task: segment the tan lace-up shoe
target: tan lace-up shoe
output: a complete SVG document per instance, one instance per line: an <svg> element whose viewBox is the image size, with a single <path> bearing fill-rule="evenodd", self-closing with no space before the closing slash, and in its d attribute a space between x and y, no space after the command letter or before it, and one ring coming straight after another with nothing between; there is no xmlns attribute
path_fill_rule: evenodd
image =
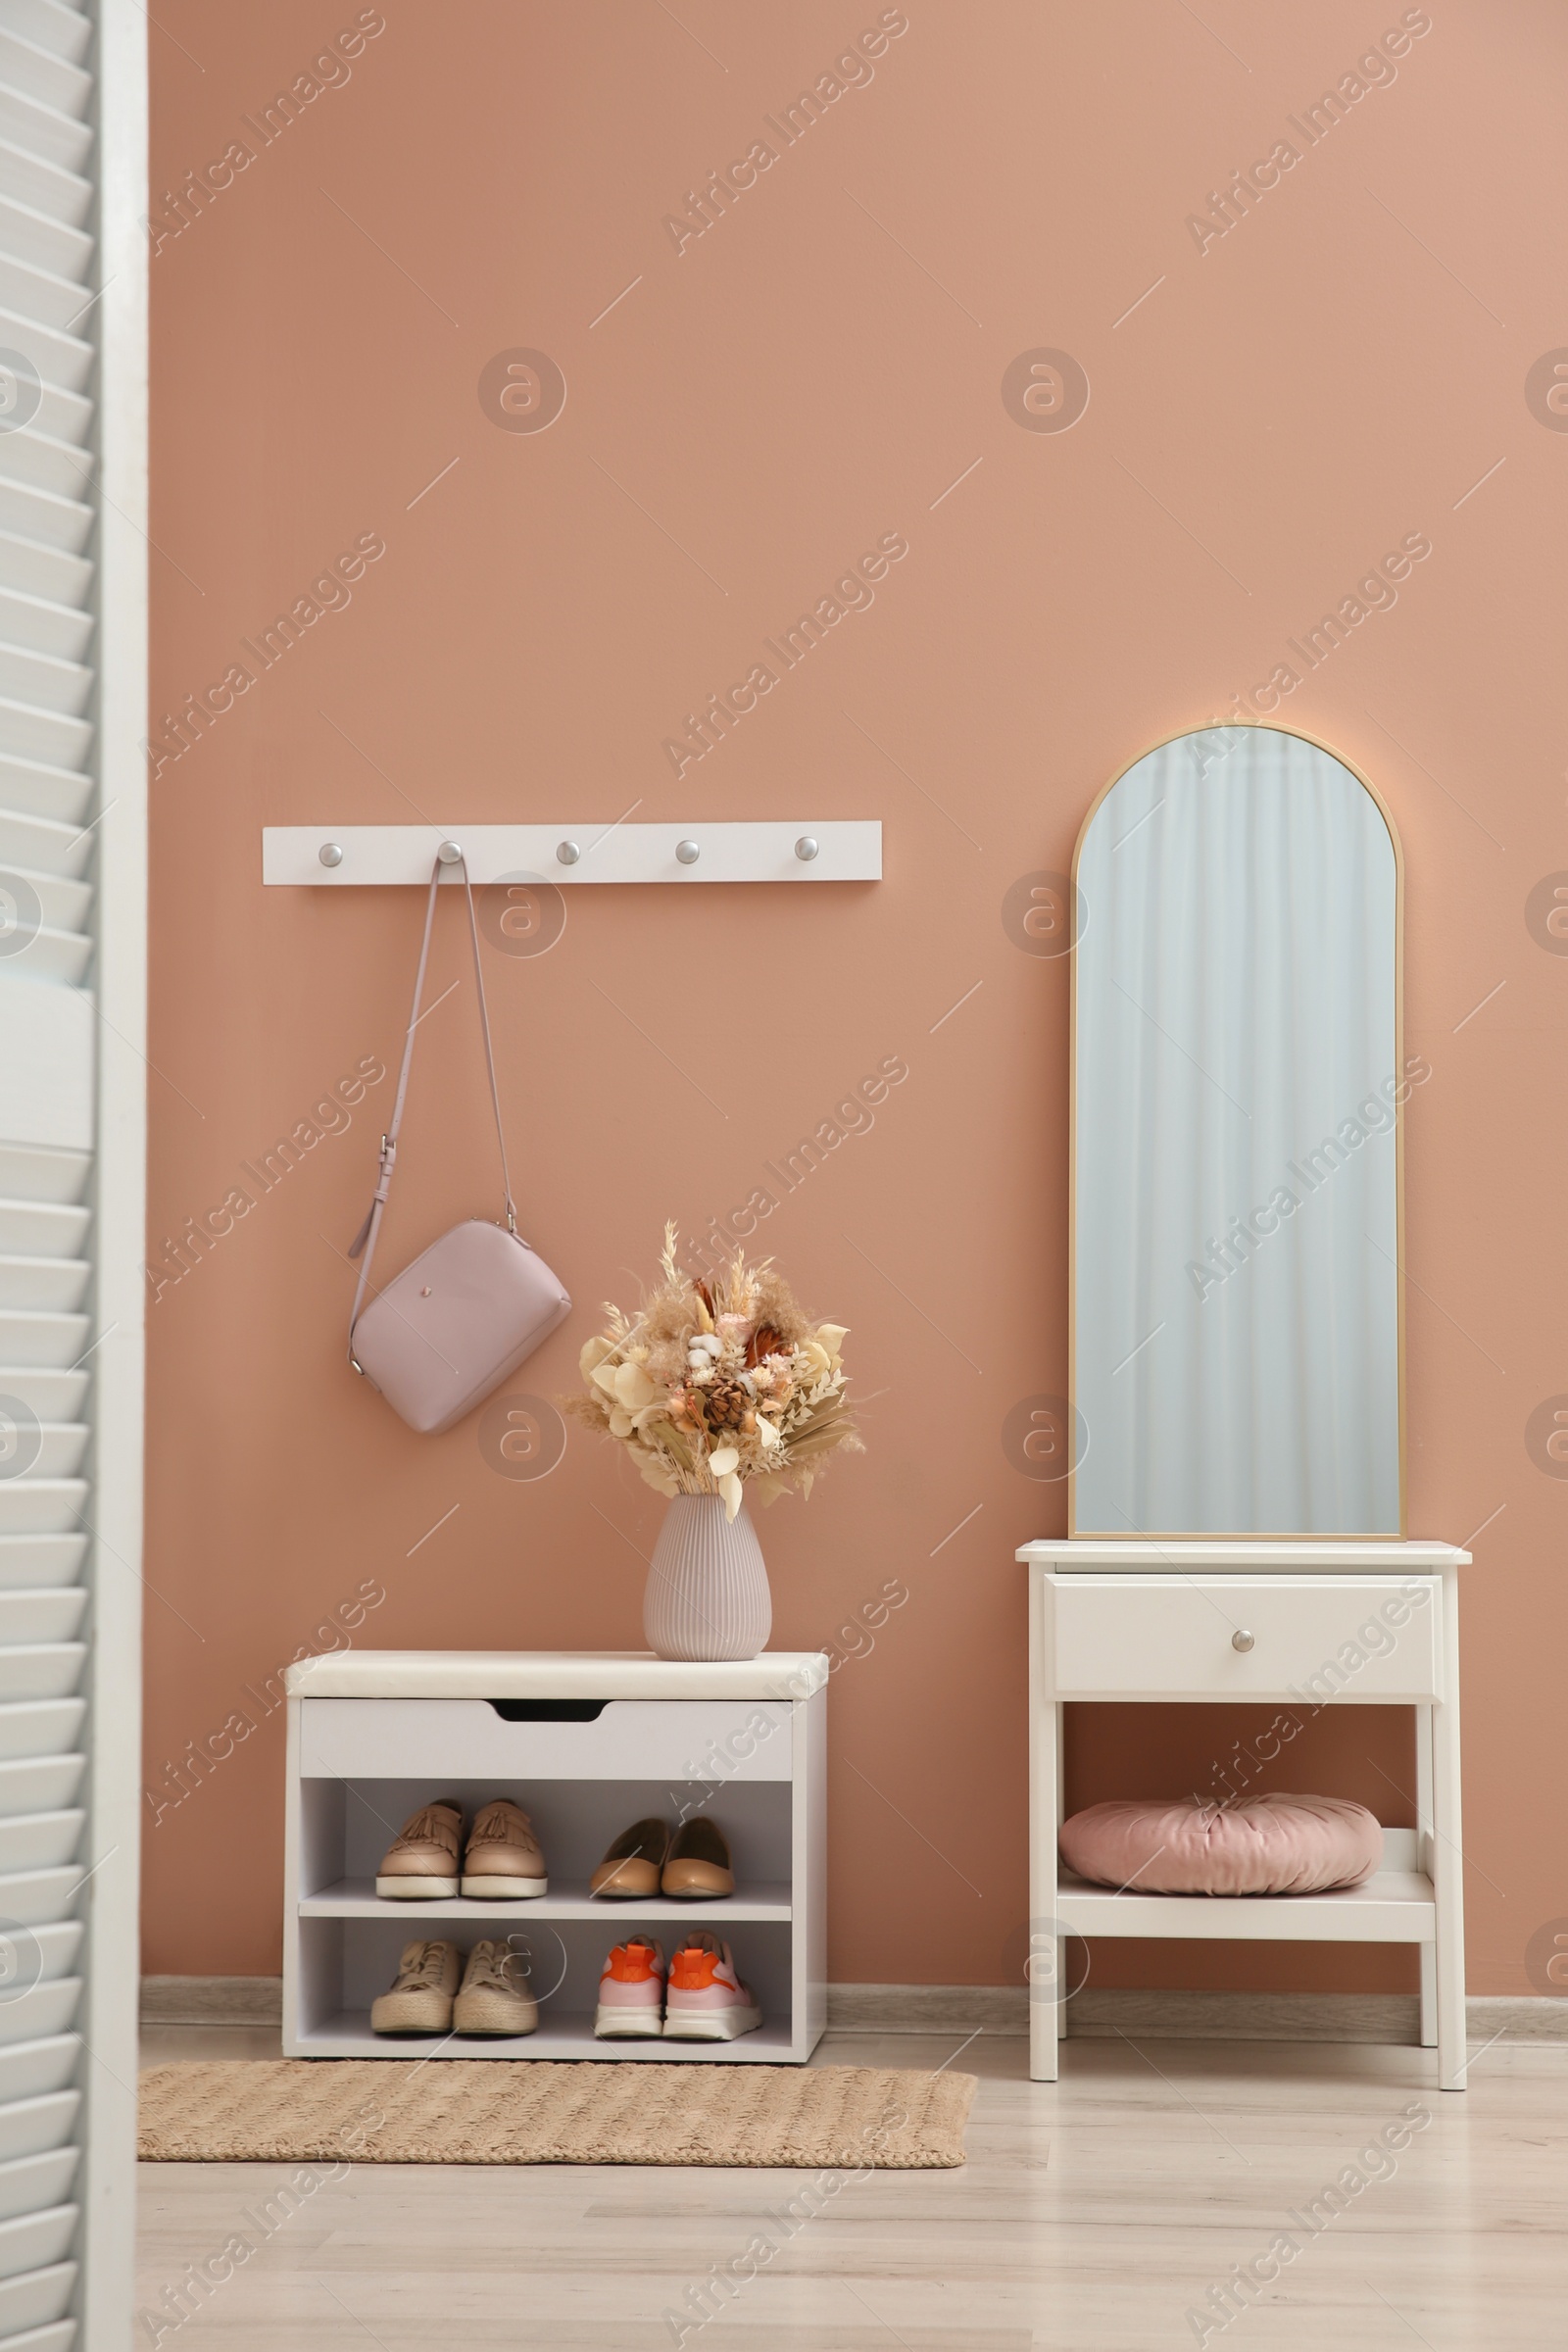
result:
<svg viewBox="0 0 1568 2352"><path fill-rule="evenodd" d="M454 1800L438 1800L411 1815L378 1866L375 1886L377 1897L396 1899L453 1899L458 1895L463 1833L463 1810Z"/></svg>
<svg viewBox="0 0 1568 2352"><path fill-rule="evenodd" d="M481 1808L474 1821L464 1859L461 1887L463 1896L483 1900L527 1898L545 1895L549 1887L544 1859L527 1814L510 1800L495 1800Z"/></svg>
<svg viewBox="0 0 1568 2352"><path fill-rule="evenodd" d="M370 2017L371 2031L377 2034L442 2034L452 2030L454 2003L462 1970L461 1956L455 1944L439 1940L416 1940L404 1946L399 1972L392 1987L372 2002Z"/></svg>
<svg viewBox="0 0 1568 2352"><path fill-rule="evenodd" d="M470 1952L453 2009L453 2028L458 2034L480 2036L514 2036L533 2034L539 2022L538 2004L531 1990L527 1956L499 1938L479 1941Z"/></svg>

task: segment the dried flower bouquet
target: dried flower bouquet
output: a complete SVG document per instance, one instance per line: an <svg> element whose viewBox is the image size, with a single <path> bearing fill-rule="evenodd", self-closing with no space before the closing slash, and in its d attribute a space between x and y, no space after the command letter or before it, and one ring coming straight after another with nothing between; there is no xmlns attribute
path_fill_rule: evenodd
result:
<svg viewBox="0 0 1568 2352"><path fill-rule="evenodd" d="M810 1321L770 1260L749 1266L742 1251L710 1282L685 1274L678 1265L676 1227L667 1224L662 1260L662 1278L634 1317L607 1302L607 1331L586 1343L579 1359L587 1393L566 1402L575 1417L625 1445L646 1481L663 1494L719 1494L733 1522L749 1481L765 1503L792 1487L808 1494L815 1477L835 1450L863 1450L847 1403L841 1352L846 1327Z"/></svg>

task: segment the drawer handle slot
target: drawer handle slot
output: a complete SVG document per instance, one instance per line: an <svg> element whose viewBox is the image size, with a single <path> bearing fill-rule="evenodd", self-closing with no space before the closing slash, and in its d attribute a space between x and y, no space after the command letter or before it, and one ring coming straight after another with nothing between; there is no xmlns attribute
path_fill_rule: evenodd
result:
<svg viewBox="0 0 1568 2352"><path fill-rule="evenodd" d="M515 1723L585 1723L597 1721L609 1701L593 1699L492 1699L488 1702L503 1720Z"/></svg>
<svg viewBox="0 0 1568 2352"><path fill-rule="evenodd" d="M1255 1636L1248 1629L1237 1629L1232 1636L1232 1647L1239 1652L1250 1652L1255 1645Z"/></svg>

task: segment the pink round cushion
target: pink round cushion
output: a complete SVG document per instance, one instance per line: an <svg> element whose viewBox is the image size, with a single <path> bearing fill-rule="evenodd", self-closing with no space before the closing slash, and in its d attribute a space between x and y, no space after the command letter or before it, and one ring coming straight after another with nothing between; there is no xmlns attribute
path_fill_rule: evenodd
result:
<svg viewBox="0 0 1568 2352"><path fill-rule="evenodd" d="M1143 1802L1122 1800L1100 1803L1072 1816L1060 1830L1061 1858L1078 1876L1097 1883L1140 1892L1242 1896L1314 1893L1359 1885L1381 1865L1383 1830L1373 1814L1358 1803L1327 1797L1268 1792L1228 1806L1200 1804L1196 1798Z"/></svg>

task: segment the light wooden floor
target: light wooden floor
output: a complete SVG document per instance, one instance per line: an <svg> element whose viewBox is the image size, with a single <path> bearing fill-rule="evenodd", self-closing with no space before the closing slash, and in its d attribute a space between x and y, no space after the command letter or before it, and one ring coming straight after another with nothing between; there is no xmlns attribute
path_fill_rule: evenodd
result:
<svg viewBox="0 0 1568 2352"><path fill-rule="evenodd" d="M727 2309L683 2341L705 2352L1139 2352L1200 2341L1188 2310L1288 2230L1301 2250L1248 2310L1201 2340L1307 2352L1520 2351L1568 2343L1568 2048L1475 2044L1468 2094L1438 2093L1429 2052L1350 2045L1069 2041L1059 2085L1030 2085L1023 2039L980 2038L956 2062L982 2077L962 2171L876 2175L842 2187ZM611 2168L360 2168L320 2188L194 2317L160 2341L193 2352L220 2340L238 2352L447 2352L454 2346L644 2352L678 2340L662 2314L757 2234L810 2175ZM238 2231L291 2167L158 2166L142 2168L143 2307ZM1293 2220L1414 2101L1432 2117L1403 2152L1356 2169L1382 2172L1314 2236ZM147 2035L146 2060L277 2054L266 2034L166 2028ZM832 2037L815 2062L938 2066L955 2045L912 2036Z"/></svg>

